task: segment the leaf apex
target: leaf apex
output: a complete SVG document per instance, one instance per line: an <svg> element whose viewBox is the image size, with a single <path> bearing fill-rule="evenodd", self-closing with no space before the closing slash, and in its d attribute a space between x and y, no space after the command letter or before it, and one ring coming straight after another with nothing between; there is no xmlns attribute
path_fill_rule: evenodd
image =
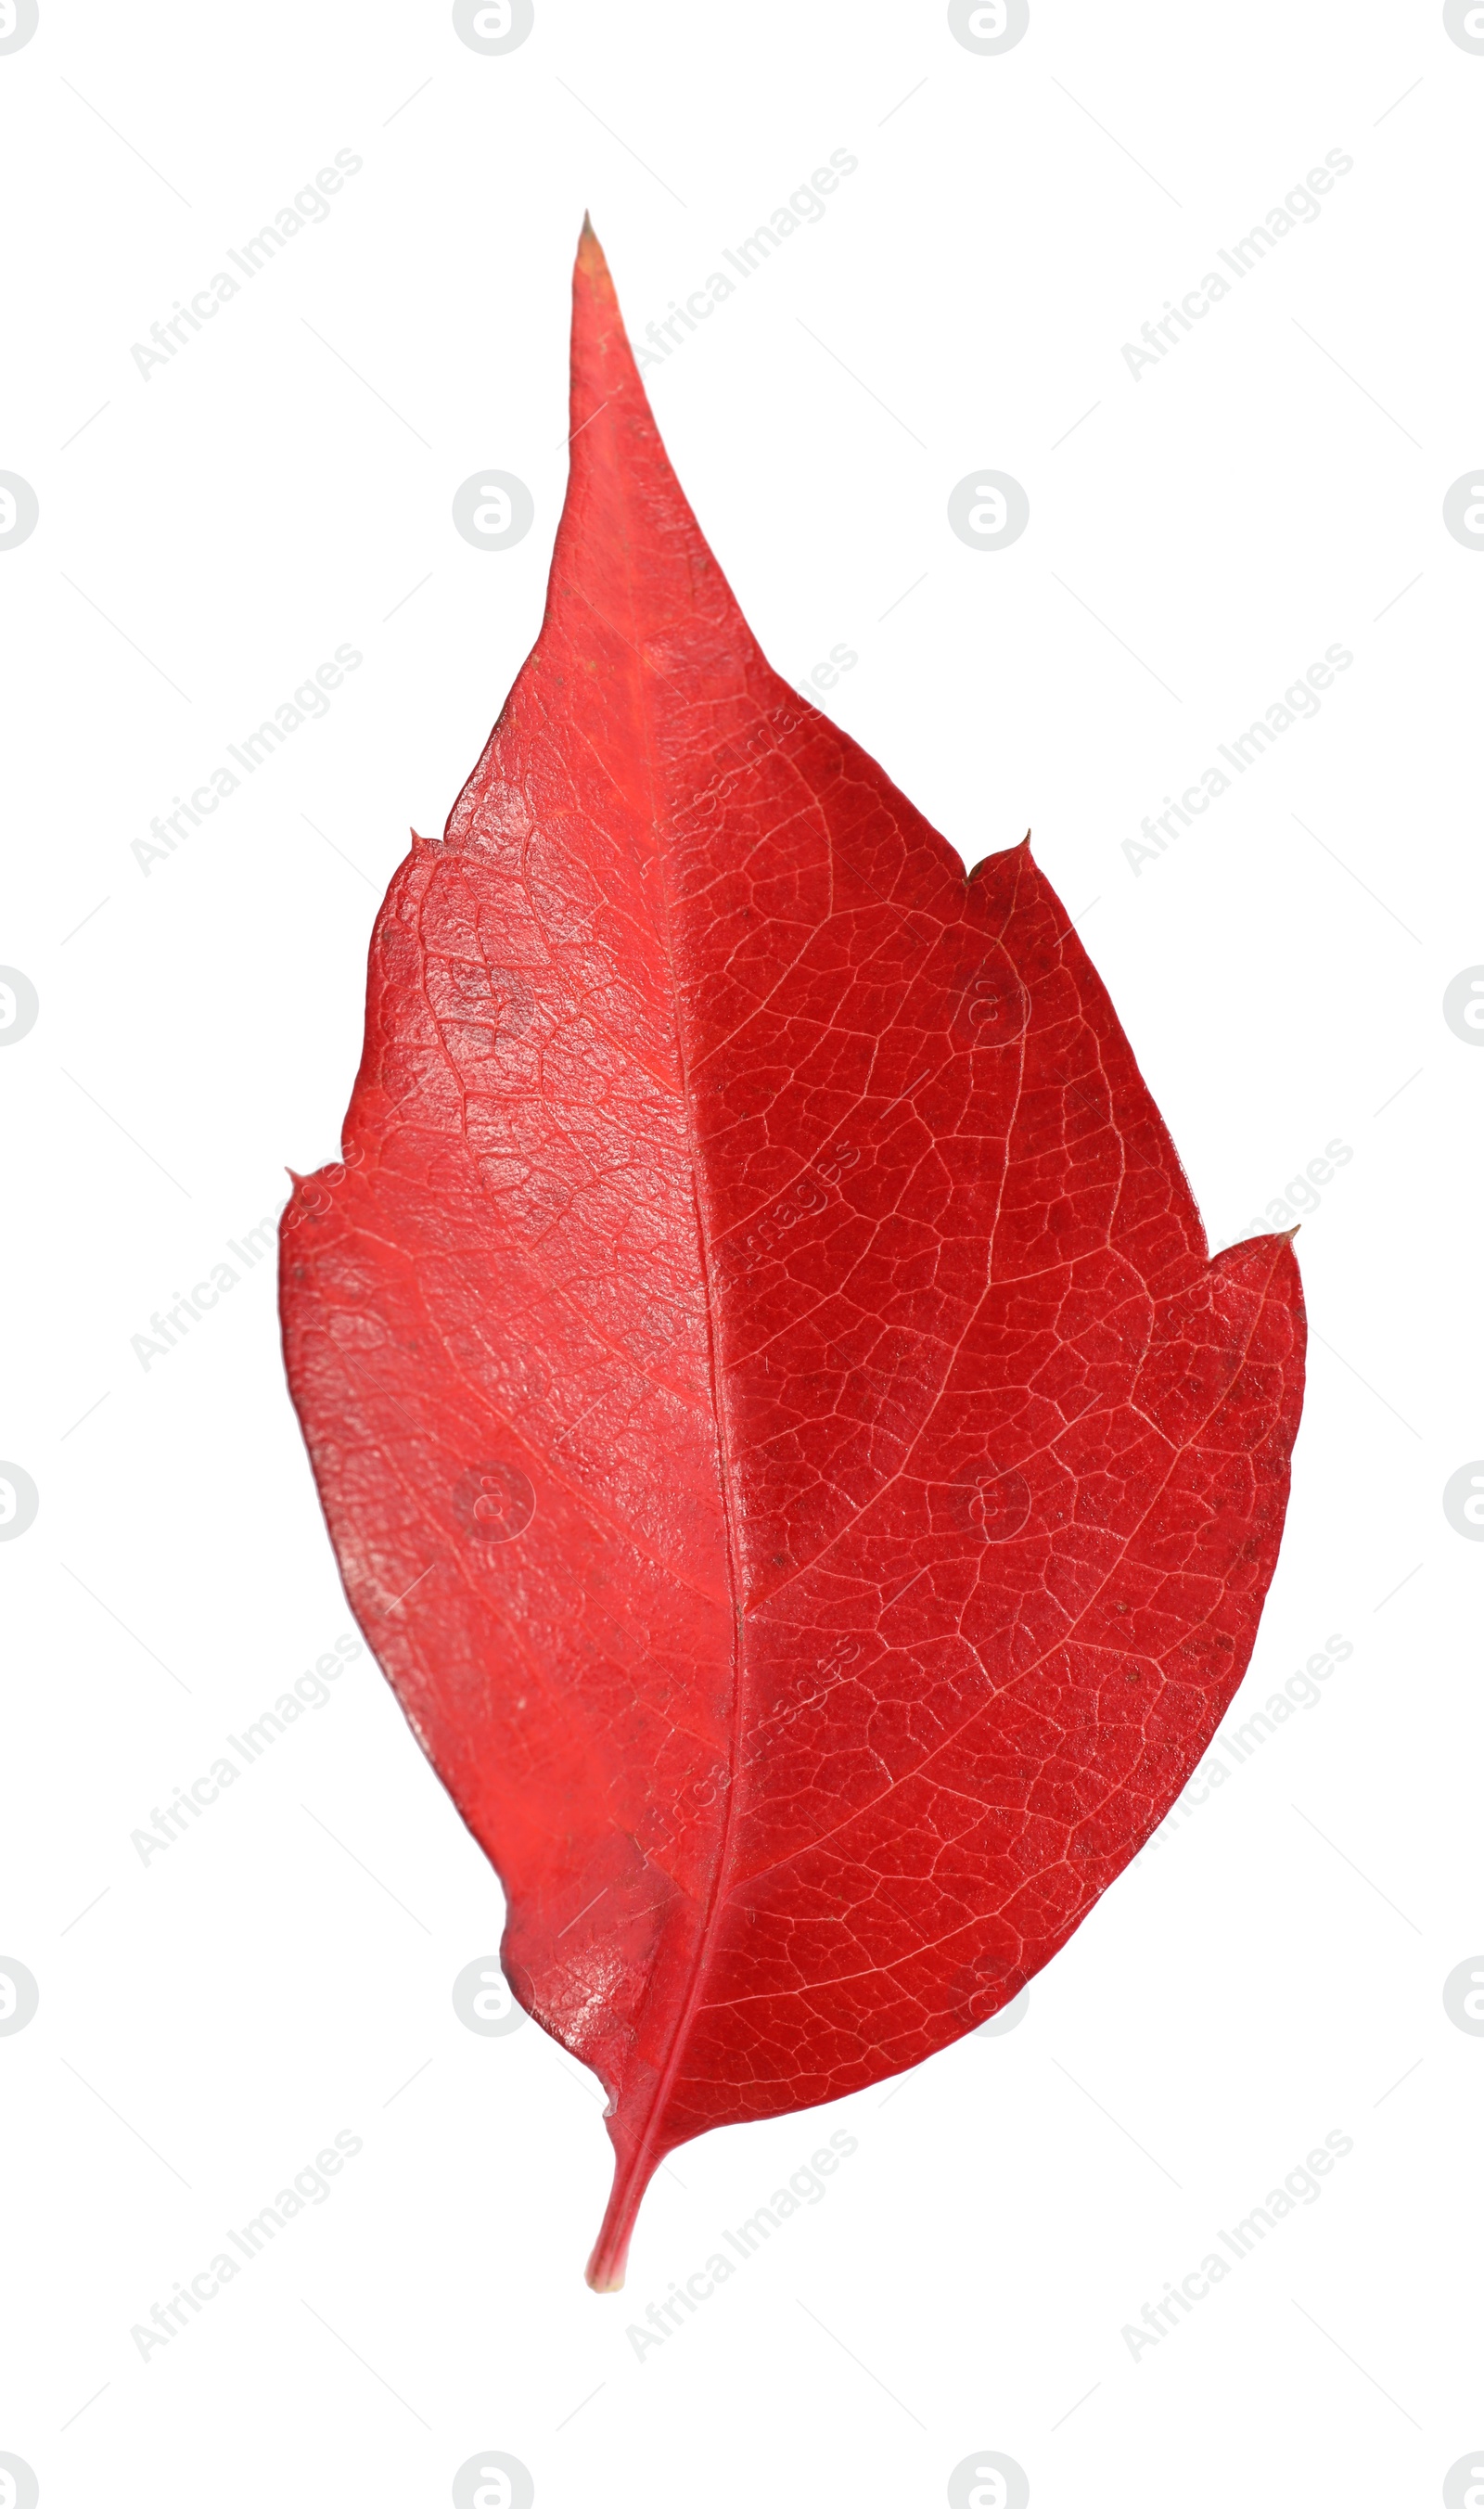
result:
<svg viewBox="0 0 1484 2509"><path fill-rule="evenodd" d="M586 276L604 281L611 288L612 284L606 257L588 213L584 211L583 223L579 235L575 266Z"/></svg>

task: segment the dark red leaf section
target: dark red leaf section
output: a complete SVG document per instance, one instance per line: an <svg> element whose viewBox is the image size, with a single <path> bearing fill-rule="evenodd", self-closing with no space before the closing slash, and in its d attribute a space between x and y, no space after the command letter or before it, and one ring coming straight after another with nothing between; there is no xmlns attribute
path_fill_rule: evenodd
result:
<svg viewBox="0 0 1484 2509"><path fill-rule="evenodd" d="M589 2278L615 2284L644 2185L668 2149L714 2126L825 2102L910 2066L986 2018L1054 1955L1164 1814L1205 1748L1246 1665L1280 1537L1302 1385L1302 1292L1287 1239L1256 1239L1209 1259L1194 1200L1105 992L1027 845L983 862L972 876L875 764L770 670L697 527L659 444L596 241L585 233L575 277L572 474L541 633L439 843L417 843L390 887L371 947L366 1041L338 1164L297 1186L283 1224L282 1305L287 1369L351 1602L415 1731L508 1893L504 1962L519 2000L608 2086L616 2179Z"/></svg>

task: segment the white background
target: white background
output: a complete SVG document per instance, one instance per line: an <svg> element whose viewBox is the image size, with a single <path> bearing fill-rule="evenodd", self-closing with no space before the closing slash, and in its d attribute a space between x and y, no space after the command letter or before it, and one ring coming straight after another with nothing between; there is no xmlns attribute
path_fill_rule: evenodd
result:
<svg viewBox="0 0 1484 2509"><path fill-rule="evenodd" d="M5 1546L0 1947L39 1980L38 2015L0 2042L5 2172L0 2444L34 2469L43 2504L442 2503L471 2454L501 2449L530 2468L538 2504L941 2503L962 2459L994 2449L1023 2467L1035 2508L1440 2501L1447 2470L1483 2441L1477 2282L1481 2040L1449 2021L1442 1983L1484 1943L1478 1858L1480 1550L1444 1520L1443 1483L1484 1448L1476 1325L1480 1054L1443 1022L1443 987L1484 955L1477 796L1478 614L1484 558L1443 529L1444 492L1483 451L1477 308L1484 66L1428 5L1033 6L1024 41L985 58L953 40L943 8L538 4L528 42L483 57L435 5L42 6L36 36L0 59L8 373L0 460L39 496L39 527L0 561L8 804L1 957L36 985L41 1016L0 1058L8 1211L1 1448L40 1488L35 1525ZM841 641L859 662L823 699L972 860L1025 831L1102 969L1219 1246L1244 1235L1331 1140L1350 1147L1297 1241L1315 1339L1285 1542L1236 1725L1339 1632L1354 1656L1110 1891L1001 2037L977 2037L836 2111L720 2132L682 2152L648 2195L622 2297L595 2299L580 2278L610 2176L597 2087L533 2026L483 2039L455 2016L453 1976L499 1942L502 1901L367 1656L173 1847L143 1865L130 1836L351 1626L282 1380L268 1262L147 1370L130 1339L334 1149L359 1049L366 936L411 824L436 835L537 628L565 472L568 269L588 206L637 336L840 148L858 170L648 384L679 474L769 655L797 683ZM147 877L130 845L344 642L364 656L332 704ZM637 2359L626 2334L837 2126L860 2145L828 2189L659 2347ZM342 2128L364 2150L255 2265L145 2360L130 2334ZM331 208L147 381L130 353L342 148L364 161ZM1354 665L1194 829L1135 872L1123 845L1334 642ZM1335 148L1354 169L1194 331L1135 382L1120 352ZM1333 2129L1354 2150L1231 2276L1137 2358L1122 2333ZM1013 549L969 549L946 527L948 491L978 463L1023 482L1032 519ZM503 554L455 536L452 494L481 463L530 482L535 528Z"/></svg>

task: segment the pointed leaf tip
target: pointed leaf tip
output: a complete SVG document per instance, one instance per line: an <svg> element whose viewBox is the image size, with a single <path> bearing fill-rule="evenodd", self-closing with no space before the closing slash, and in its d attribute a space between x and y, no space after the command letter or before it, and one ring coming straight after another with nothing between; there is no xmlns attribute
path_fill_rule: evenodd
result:
<svg viewBox="0 0 1484 2509"><path fill-rule="evenodd" d="M583 223L579 235L576 262L576 269L591 278L605 281L611 289L612 284L605 253L588 215L584 212Z"/></svg>

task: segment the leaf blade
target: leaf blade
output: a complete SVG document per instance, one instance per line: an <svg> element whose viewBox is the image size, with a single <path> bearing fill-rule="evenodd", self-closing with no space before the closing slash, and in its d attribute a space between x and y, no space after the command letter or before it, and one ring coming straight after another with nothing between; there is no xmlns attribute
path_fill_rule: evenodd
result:
<svg viewBox="0 0 1484 2509"><path fill-rule="evenodd" d="M346 1164L308 1181L284 1217L283 1313L288 1374L352 1603L436 1768L507 1887L506 1966L521 2001L606 2082L618 2166L589 2278L613 2288L645 2184L666 2150L714 2124L833 2098L916 2061L996 2009L1057 1949L1185 1782L1243 1670L1277 1552L1302 1384L1302 1297L1289 1243L1260 1239L1209 1261L1194 1198L1097 975L1025 845L965 874L955 854L866 754L770 671L669 469L590 230L574 278L573 466L541 634L436 847L419 844L393 880L373 940L365 1053L347 1122Z"/></svg>

